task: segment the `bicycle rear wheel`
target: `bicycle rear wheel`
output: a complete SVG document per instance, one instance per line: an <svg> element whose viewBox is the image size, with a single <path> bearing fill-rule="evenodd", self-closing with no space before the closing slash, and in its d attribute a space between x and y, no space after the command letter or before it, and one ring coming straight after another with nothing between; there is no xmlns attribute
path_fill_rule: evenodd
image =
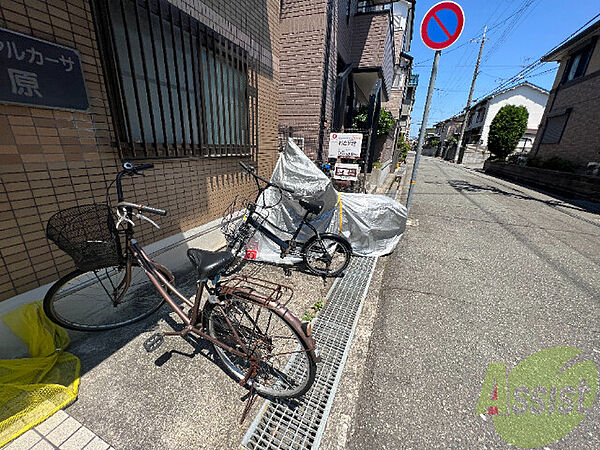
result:
<svg viewBox="0 0 600 450"><path fill-rule="evenodd" d="M54 322L68 329L80 331L99 331L108 330L134 323L150 315L162 305L164 301L141 267L132 267L131 283L121 300L117 302L125 287L121 285L126 273L125 267L114 266L86 272L77 270L65 276L53 285L46 295L43 304L46 315Z"/></svg>
<svg viewBox="0 0 600 450"><path fill-rule="evenodd" d="M308 391L314 381L316 370L316 364L304 342L289 322L276 311L264 306L234 298L225 301L223 306L214 305L207 302L203 311L206 328L210 336L241 352L245 346L248 352L258 360L258 372L254 380L247 382L261 395L280 398L292 398L301 396ZM237 381L243 380L251 368L250 359L238 356L214 344L215 350L228 370ZM244 346L242 346L227 322L231 323Z"/></svg>
<svg viewBox="0 0 600 450"><path fill-rule="evenodd" d="M317 275L329 277L334 277L339 275L345 270L349 263L352 253L351 245L344 237L328 233L319 235L321 236L314 235L307 241L302 250L304 262L310 271Z"/></svg>

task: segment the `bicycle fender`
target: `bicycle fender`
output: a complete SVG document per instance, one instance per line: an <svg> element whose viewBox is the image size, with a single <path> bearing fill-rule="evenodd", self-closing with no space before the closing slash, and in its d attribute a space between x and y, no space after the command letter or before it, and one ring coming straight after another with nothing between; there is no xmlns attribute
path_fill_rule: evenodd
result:
<svg viewBox="0 0 600 450"><path fill-rule="evenodd" d="M306 241L302 248L303 252L308 245L319 238L333 237L336 238L341 239L347 243L350 250L352 251L352 247L348 239L341 235L334 233L319 233L318 235L314 235Z"/></svg>
<svg viewBox="0 0 600 450"><path fill-rule="evenodd" d="M299 319L285 307L280 305L273 305L272 302L269 302L271 308L278 310L281 314L284 317L288 320L290 324L298 333L306 345L309 351L315 362L321 361L321 357L317 354L316 349L317 342L312 336L308 336Z"/></svg>

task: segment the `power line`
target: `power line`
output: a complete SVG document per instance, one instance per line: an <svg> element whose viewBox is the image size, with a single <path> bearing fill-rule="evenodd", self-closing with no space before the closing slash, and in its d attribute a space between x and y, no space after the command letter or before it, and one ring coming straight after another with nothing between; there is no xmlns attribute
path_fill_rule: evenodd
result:
<svg viewBox="0 0 600 450"><path fill-rule="evenodd" d="M483 59L484 63L489 60L492 55L504 44L505 44L511 34L520 26L533 11L537 5L535 4L540 0L524 0L521 4L510 16L505 19L502 23L507 22L510 18L510 22L506 26L503 32L491 47Z"/></svg>
<svg viewBox="0 0 600 450"><path fill-rule="evenodd" d="M556 67L554 67L549 69L548 69L538 73L529 75L528 74L528 78L534 78L543 75L547 73L556 71Z"/></svg>
<svg viewBox="0 0 600 450"><path fill-rule="evenodd" d="M544 53L540 58L524 68L519 72L499 85L488 93L476 100L477 101L481 99L494 94L523 79L536 69L542 67L547 63L540 60L546 54L552 53L555 50L561 46L584 29L591 23L595 21L600 15L599 13L574 32L564 39L549 51Z"/></svg>

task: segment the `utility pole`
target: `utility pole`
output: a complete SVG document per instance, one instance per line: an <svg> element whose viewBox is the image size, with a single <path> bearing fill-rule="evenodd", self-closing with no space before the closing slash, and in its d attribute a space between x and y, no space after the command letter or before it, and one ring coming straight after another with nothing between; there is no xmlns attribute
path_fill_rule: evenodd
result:
<svg viewBox="0 0 600 450"><path fill-rule="evenodd" d="M406 209L410 210L411 203L414 192L414 188L416 181L420 159L426 131L429 112L435 85L441 54L441 50L437 50L435 53L430 79L426 101L424 109L423 116L418 141L416 153L411 179L407 200Z"/></svg>
<svg viewBox="0 0 600 450"><path fill-rule="evenodd" d="M484 29L483 37L479 40L473 40L470 42L481 42L478 56L468 98L466 106L465 115L463 123L461 129L457 145L457 151L455 157L455 161L457 164L461 164L463 159L464 153L462 147L462 143L469 116L471 103L475 85L476 81L479 71L480 62L484 45L486 40L487 24Z"/></svg>

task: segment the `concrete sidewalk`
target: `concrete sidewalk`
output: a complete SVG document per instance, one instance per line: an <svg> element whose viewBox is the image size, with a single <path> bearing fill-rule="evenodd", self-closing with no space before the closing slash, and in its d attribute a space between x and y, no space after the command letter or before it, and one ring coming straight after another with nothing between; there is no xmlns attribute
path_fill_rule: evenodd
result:
<svg viewBox="0 0 600 450"><path fill-rule="evenodd" d="M165 305L160 311L143 322L121 329L99 333L70 333L73 342L69 351L81 358L82 374L78 400L64 411L59 412L8 445L7 449L138 449L192 448L219 449L239 448L242 438L263 402L257 400L244 424L239 424L247 393L246 389L239 386L224 371L210 344L193 338L167 337L163 345L153 353L146 353L142 343L155 332L177 328L179 320ZM362 378L364 358L378 300L379 287L387 258L379 258L363 309L349 358L322 442L322 448L336 448L340 429L346 430L348 426L345 409L355 401ZM315 301L323 299L331 284L331 279L325 285L321 279L301 272L294 272L292 277L286 277L280 268L249 263L245 270L258 270L257 276L291 286L295 293L291 310L300 318ZM195 293L195 272L190 269L176 274L176 286L188 297ZM397 195L399 185L392 173L377 193Z"/></svg>
<svg viewBox="0 0 600 450"><path fill-rule="evenodd" d="M178 317L166 306L144 321L124 328L98 333L69 332L72 340L69 351L81 359L81 382L77 401L9 444L9 450L36 448L94 449L187 448L229 449L238 447L261 402L256 402L245 423L240 426L239 421L245 405L247 390L232 380L223 369L210 344L196 338L166 337L163 345L153 353L146 353L142 342L158 331L166 331L181 326ZM247 264L244 271L258 277L290 286L295 293L289 307L299 318L317 301L322 299L332 283L298 271L289 277L285 276L281 268L260 264ZM191 268L176 274L176 285L188 298L194 294L196 274Z"/></svg>

